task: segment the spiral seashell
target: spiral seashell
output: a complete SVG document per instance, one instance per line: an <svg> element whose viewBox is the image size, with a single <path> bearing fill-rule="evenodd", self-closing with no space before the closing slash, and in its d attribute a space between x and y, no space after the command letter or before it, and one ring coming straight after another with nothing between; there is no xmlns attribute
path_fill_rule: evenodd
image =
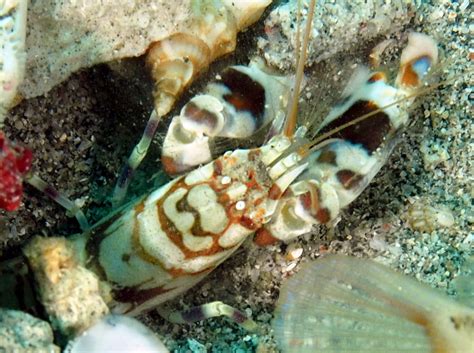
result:
<svg viewBox="0 0 474 353"><path fill-rule="evenodd" d="M166 115L172 108L174 103L187 86L213 61L217 58L235 50L237 33L241 30L254 23L261 15L266 6L270 4L271 0L248 1L244 0L237 1L219 0L200 0L193 4L194 19L189 26L186 33L177 33L163 40L153 43L149 48L147 55L147 63L150 68L152 76L155 81L155 89L154 93L156 113L160 116Z"/></svg>
<svg viewBox="0 0 474 353"><path fill-rule="evenodd" d="M150 70L155 83L154 97L155 101L155 108L159 116L166 115L172 108L177 98L188 84L195 78L198 73L209 65L211 56L211 52L207 44L198 38L189 34L179 33L159 42L152 44L147 55L147 63L151 70Z"/></svg>
<svg viewBox="0 0 474 353"><path fill-rule="evenodd" d="M331 255L312 263L309 263L283 285L278 303L273 324L275 335L283 352L300 353L353 352L380 353L396 352L419 353L470 353L474 352L474 310L452 301L438 292L406 276L399 274L384 266L368 260L338 255Z"/></svg>

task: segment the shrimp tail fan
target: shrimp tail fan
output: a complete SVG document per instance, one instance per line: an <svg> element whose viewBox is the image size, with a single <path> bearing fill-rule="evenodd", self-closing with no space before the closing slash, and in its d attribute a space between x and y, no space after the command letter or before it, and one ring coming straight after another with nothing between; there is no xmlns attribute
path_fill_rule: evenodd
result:
<svg viewBox="0 0 474 353"><path fill-rule="evenodd" d="M352 352L381 353L401 352L412 353L474 353L474 310L457 303L435 290L373 261L339 255L330 255L305 266L284 284L279 299L273 324L275 335L283 352L340 353Z"/></svg>

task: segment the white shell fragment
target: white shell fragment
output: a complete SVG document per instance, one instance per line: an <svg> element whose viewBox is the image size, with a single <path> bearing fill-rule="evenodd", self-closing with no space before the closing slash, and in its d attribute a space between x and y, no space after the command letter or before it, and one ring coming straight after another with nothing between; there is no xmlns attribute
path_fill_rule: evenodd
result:
<svg viewBox="0 0 474 353"><path fill-rule="evenodd" d="M435 290L373 261L338 255L331 255L306 265L283 285L277 307L273 327L282 352L290 353L336 353L379 353L383 352L428 353L442 352L457 353L474 353L474 310L455 303Z"/></svg>
<svg viewBox="0 0 474 353"><path fill-rule="evenodd" d="M126 316L114 315L108 315L80 336L70 342L63 353L115 353L119 352L134 353L170 353L163 344L150 329L135 319Z"/></svg>
<svg viewBox="0 0 474 353"><path fill-rule="evenodd" d="M292 244L288 246L286 253L286 258L288 261L292 261L296 260L301 257L301 256L303 253L303 248L296 244Z"/></svg>
<svg viewBox="0 0 474 353"><path fill-rule="evenodd" d="M455 219L451 210L447 207L443 205L434 205L429 199L423 198L415 200L409 207L404 217L411 229L418 231L430 233L439 229L452 227L455 223Z"/></svg>

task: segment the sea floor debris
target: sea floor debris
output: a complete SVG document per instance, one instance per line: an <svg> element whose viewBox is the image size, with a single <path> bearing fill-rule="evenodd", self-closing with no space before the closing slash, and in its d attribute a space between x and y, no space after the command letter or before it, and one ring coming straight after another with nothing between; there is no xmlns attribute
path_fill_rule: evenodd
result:
<svg viewBox="0 0 474 353"><path fill-rule="evenodd" d="M348 210L333 230L318 229L312 234L296 242L303 252L297 263L310 260L328 251L374 258L453 295L451 283L468 255L472 253L474 214L472 206L472 163L474 151L469 141L472 131L469 102L472 97L472 61L469 50L468 8L461 2L433 1L421 4L408 24L394 34L395 39L410 29L432 34L451 58L440 77L447 79L455 78L454 82L432 93L414 113L419 117L375 181ZM110 73L107 68L99 67L78 73L45 96L26 101L12 111L6 121L7 136L23 141L35 151L34 169L42 172L43 177L89 208L91 218L98 218L114 184L116 174L147 119L151 100L138 78L124 87L124 81ZM286 255L286 245L280 244L264 249L256 249L249 245L212 274L197 288L171 304L179 308L219 299L238 307L247 309L262 327L263 335L249 334L221 319L212 320L190 326L165 323L153 313L141 319L160 333L169 349L178 352L192 351L197 352L278 352L269 326L281 281L293 273ZM2 214L0 236L3 253L9 253L32 234L40 233L47 235L71 234L76 226L64 216L62 210L28 187L28 197L21 210L13 214ZM302 97L319 97L329 105L337 96L337 88L350 73L350 67L371 45L362 41L340 56L336 55L326 62L315 65L311 74L315 79L312 91L304 91ZM450 229L436 229L430 233L422 233L411 229L402 219L404 210L413 196L427 196L436 204L447 207L454 213L455 223ZM449 159L427 167L421 148L425 140L440 145L449 153ZM226 60L238 62L246 60L248 53L255 47L252 42L259 33L250 30L239 45L237 54ZM152 175L146 173L146 165L138 177L135 191L139 190ZM150 171L159 154L157 147L149 159ZM138 120L131 127L128 119L133 114ZM208 73L210 77L218 72L219 63ZM371 247L374 239L378 239L377 246Z"/></svg>

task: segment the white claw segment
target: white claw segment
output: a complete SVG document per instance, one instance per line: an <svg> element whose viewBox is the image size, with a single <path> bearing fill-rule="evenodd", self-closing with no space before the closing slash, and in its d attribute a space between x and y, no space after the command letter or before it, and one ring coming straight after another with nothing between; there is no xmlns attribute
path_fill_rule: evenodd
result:
<svg viewBox="0 0 474 353"><path fill-rule="evenodd" d="M308 163L303 163L305 164L300 165L286 173L277 180L274 184L274 188L277 189L279 194L278 197L272 198L271 195L267 201L267 205L266 209L267 211L265 217L270 217L274 214L280 200L281 195L300 174L308 167Z"/></svg>
<svg viewBox="0 0 474 353"><path fill-rule="evenodd" d="M305 163L301 165L286 173L278 179L275 183L282 191L286 190L291 183L308 167L308 163Z"/></svg>
<svg viewBox="0 0 474 353"><path fill-rule="evenodd" d="M261 159L265 165L269 165L279 157L280 157L283 152L290 147L291 141L286 137L281 135L277 135L271 139L268 143L260 148L260 150L262 153Z"/></svg>
<svg viewBox="0 0 474 353"><path fill-rule="evenodd" d="M297 153L291 153L291 154L281 160L274 166L270 169L269 173L270 177L274 180L278 178L289 169L296 165L301 159L301 155L300 157Z"/></svg>
<svg viewBox="0 0 474 353"><path fill-rule="evenodd" d="M180 122L184 129L197 134L204 134L208 136L213 136L217 133L222 130L225 120L222 113L224 108L221 102L217 98L210 95L198 95L191 99L182 109L180 113ZM201 114L197 114L190 109L191 106Z"/></svg>
<svg viewBox="0 0 474 353"><path fill-rule="evenodd" d="M184 129L181 124L179 117L174 117L170 125L169 130L173 132L168 134L163 144L163 157L162 159L164 167L169 174L178 174L186 170L191 166L207 163L212 159L208 141L208 137L192 133Z"/></svg>

